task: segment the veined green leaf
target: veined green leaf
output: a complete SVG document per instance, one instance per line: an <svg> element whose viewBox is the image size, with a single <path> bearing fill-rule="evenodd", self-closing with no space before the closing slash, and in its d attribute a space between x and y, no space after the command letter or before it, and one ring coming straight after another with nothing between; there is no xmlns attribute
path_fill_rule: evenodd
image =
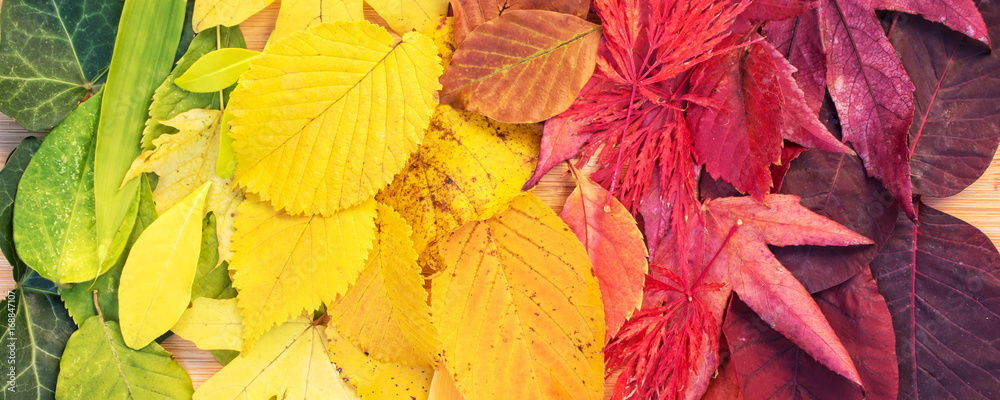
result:
<svg viewBox="0 0 1000 400"><path fill-rule="evenodd" d="M12 267L14 280L19 280L27 270L27 266L20 259L16 253L13 232L13 210L18 184L29 162L40 146L40 141L32 135L25 138L11 154L0 172L0 249Z"/></svg>
<svg viewBox="0 0 1000 400"><path fill-rule="evenodd" d="M110 60L123 2L119 0L4 0L0 12L0 72L0 87L4 88L0 101L0 112L13 118L28 131L35 131L50 128L65 117L89 91L94 91L103 79Z"/></svg>
<svg viewBox="0 0 1000 400"><path fill-rule="evenodd" d="M197 108L206 109L220 109L220 98L218 93L193 93L183 89L174 84L174 79L182 75L202 56L216 49L217 45L224 47L242 48L246 46L244 38L238 26L207 29L195 36L184 55L178 62L171 73L156 90L153 96L153 101L149 109L149 118L146 123L142 138L143 150L153 149L152 141L161 135L176 133L177 129L163 124L159 121L169 120L186 111ZM223 96L226 100L232 88L226 88L223 92Z"/></svg>
<svg viewBox="0 0 1000 400"><path fill-rule="evenodd" d="M182 75L175 79L174 83L183 89L193 92L202 93L215 93L236 83L242 73L249 69L249 61L261 54L257 51L235 48L224 48L210 52L199 59Z"/></svg>
<svg viewBox="0 0 1000 400"><path fill-rule="evenodd" d="M116 261L120 254L112 250L112 240L129 217L126 211L138 196L139 180L131 181L119 189L126 173L140 150L139 142L152 97L156 88L169 73L182 29L186 4L185 0L146 0L142 1L126 1L123 11L101 107L103 111L98 128L95 162L95 194L98 240L96 246L99 260Z"/></svg>
<svg viewBox="0 0 1000 400"><path fill-rule="evenodd" d="M211 182L206 182L154 221L139 237L133 246L137 251L130 252L122 272L119 290L119 313L122 332L126 344L133 349L143 348L172 327L183 313L190 301L192 285L196 272L201 241L201 223L206 200Z"/></svg>
<svg viewBox="0 0 1000 400"><path fill-rule="evenodd" d="M233 177L236 165L235 155L232 147L233 139L230 133L230 124L233 116L227 108L223 114L221 123L220 146L216 164L216 173L220 178L227 179Z"/></svg>
<svg viewBox="0 0 1000 400"><path fill-rule="evenodd" d="M159 344L151 343L140 350L134 350L125 345L118 323L113 321L104 321L100 316L90 317L70 339L66 345L60 365L56 397L62 400L123 399L137 400L156 399L190 399L193 393L192 382L186 371Z"/></svg>
<svg viewBox="0 0 1000 400"><path fill-rule="evenodd" d="M220 263L219 258L216 217L213 212L204 218L202 231L201 246L198 263L191 294L192 301L200 297L215 299L222 299L235 297L237 293L233 287L228 271L228 263L224 261Z"/></svg>

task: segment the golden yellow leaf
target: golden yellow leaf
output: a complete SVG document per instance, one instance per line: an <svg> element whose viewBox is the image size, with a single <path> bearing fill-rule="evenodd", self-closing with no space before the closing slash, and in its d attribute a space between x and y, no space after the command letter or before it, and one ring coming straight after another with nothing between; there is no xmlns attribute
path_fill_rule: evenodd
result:
<svg viewBox="0 0 1000 400"><path fill-rule="evenodd" d="M513 199L508 209L486 221L469 223L439 242L437 249L446 268L432 282L434 324L441 336L444 362L464 397L471 399L601 399L603 387L603 357L601 353L605 333L603 309L599 289L588 255L580 242L556 214L532 193Z"/></svg>
<svg viewBox="0 0 1000 400"><path fill-rule="evenodd" d="M330 358L339 369L341 378L354 385L357 389L357 393L365 400L390 400L403 399L426 400L434 371L432 367L407 367L392 363L380 362L367 355L358 347L338 334L331 324L327 329L327 335L330 340Z"/></svg>
<svg viewBox="0 0 1000 400"><path fill-rule="evenodd" d="M447 370L439 369L434 372L429 393L428 400L463 400L463 397L459 391Z"/></svg>
<svg viewBox="0 0 1000 400"><path fill-rule="evenodd" d="M309 320L301 317L285 323L264 335L252 349L237 357L197 389L193 395L194 400L266 399L276 396L280 399L346 400L358 398L357 394L338 375L329 358L326 336L321 326L311 324Z"/></svg>
<svg viewBox="0 0 1000 400"><path fill-rule="evenodd" d="M177 335L194 343L199 348L205 350L231 350L240 351L242 347L241 335L243 326L239 307L236 299L214 299L201 297L193 300L191 307L186 310L170 330Z"/></svg>
<svg viewBox="0 0 1000 400"><path fill-rule="evenodd" d="M390 206L379 204L375 227L376 235L374 245L368 255L365 269L354 284L340 300L330 305L331 325L335 325L338 331L376 359L411 366L432 366L437 356L438 342L431 321L426 289L410 236L411 228Z"/></svg>
<svg viewBox="0 0 1000 400"><path fill-rule="evenodd" d="M325 22L359 20L364 20L363 7L363 0L283 0L274 29L270 34L269 42L273 42L294 33Z"/></svg>
<svg viewBox="0 0 1000 400"><path fill-rule="evenodd" d="M237 289L244 326L244 351L252 347L254 341L270 328L306 311L311 311L333 301L347 290L364 268L364 263L374 238L374 221L376 214L376 203L372 198L359 205L328 216L292 216L276 210L267 202L251 197L241 204L236 221L236 232L233 245L234 253L229 266L233 274L233 287Z"/></svg>
<svg viewBox="0 0 1000 400"><path fill-rule="evenodd" d="M365 0L369 5L384 19L395 32L402 34L415 30L420 31L424 30L431 21L435 21L439 18L446 15L448 11L449 0Z"/></svg>
<svg viewBox="0 0 1000 400"><path fill-rule="evenodd" d="M413 228L413 241L418 254L439 237L457 229L467 222L487 219L505 207L511 199L521 193L521 187L531 174L535 166L539 149L540 126L499 123L482 116L441 105L433 117L423 144L400 175L377 197L380 201L393 207Z"/></svg>
<svg viewBox="0 0 1000 400"><path fill-rule="evenodd" d="M196 0L192 17L193 31L198 32L204 29L220 25L229 27L237 25L258 12L270 5L275 0Z"/></svg>
<svg viewBox="0 0 1000 400"><path fill-rule="evenodd" d="M153 140L154 149L145 151L133 162L125 177L125 183L145 172L154 172L160 177L152 196L158 213L162 213L176 204L195 188L207 182L212 182L207 199L207 208L216 215L219 250L219 262L227 260L231 257L231 242L234 229L233 224L237 207L243 199L242 195L234 189L232 179L220 179L216 173L216 164L219 152L221 126L220 122L221 112L217 110L192 109L160 123L180 130L174 134L162 135Z"/></svg>
<svg viewBox="0 0 1000 400"><path fill-rule="evenodd" d="M292 214L332 214L337 211L363 202L385 186L403 167L422 140L437 101L438 79L442 70L434 43L420 33L407 33L399 43L383 28L364 21L324 23L273 43L257 58L251 61L249 70L241 78L242 90L233 91L229 108L233 115L231 130L237 163L236 178L240 185Z"/></svg>
<svg viewBox="0 0 1000 400"><path fill-rule="evenodd" d="M441 59L441 64L446 70L449 66L454 53L457 47L454 36L454 17L441 17L435 21L431 21L422 33L433 40L438 49L438 54Z"/></svg>
<svg viewBox="0 0 1000 400"><path fill-rule="evenodd" d="M171 328L181 316L189 303L200 251L202 220L207 195L211 182L206 183L161 215L143 231L134 243L121 273L118 295L120 324L125 343L133 349L141 349Z"/></svg>

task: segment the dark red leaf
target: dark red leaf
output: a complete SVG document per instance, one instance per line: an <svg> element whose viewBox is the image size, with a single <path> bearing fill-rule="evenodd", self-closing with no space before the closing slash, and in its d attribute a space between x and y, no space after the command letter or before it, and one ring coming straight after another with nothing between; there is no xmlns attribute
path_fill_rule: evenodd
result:
<svg viewBox="0 0 1000 400"><path fill-rule="evenodd" d="M939 25L920 18L901 16L893 31L891 41L916 87L914 124L909 129L910 167L915 192L937 197L951 196L958 193L979 178L990 164L1000 139L1000 75L1000 45L991 53L981 44ZM981 9L994 35L1000 35L1000 6L993 2L984 2ZM944 4L935 1L926 4Z"/></svg>
<svg viewBox="0 0 1000 400"><path fill-rule="evenodd" d="M736 373L728 347L724 340L721 344L724 350L720 351L720 363L715 376L712 380L708 388L701 400L738 400L743 399L737 379Z"/></svg>
<svg viewBox="0 0 1000 400"><path fill-rule="evenodd" d="M876 245L833 248L813 246L797 246L772 249L777 258L812 294L837 285L855 275L868 265L888 238L896 222L898 207L896 202L877 180L866 177L861 160L855 155L808 150L793 162L782 186L782 193L793 194L801 197L803 206L873 240Z"/></svg>
<svg viewBox="0 0 1000 400"><path fill-rule="evenodd" d="M912 202L907 143L907 133L913 118L913 86L893 50L868 2L861 0L822 0L820 10L820 28L823 45L827 52L827 84L840 116L844 140L851 143L864 162L869 175L880 179L910 216L914 216Z"/></svg>
<svg viewBox="0 0 1000 400"><path fill-rule="evenodd" d="M1000 271L1000 254L987 236L973 226L917 202L919 224L901 214L891 237L871 265L880 292L885 298L892 316L896 337L896 351L900 368L900 399L1000 399Z"/></svg>
<svg viewBox="0 0 1000 400"><path fill-rule="evenodd" d="M807 148L793 144L793 143L786 141L782 150L781 163L770 166L770 173L772 177L773 187L776 192L780 191L785 177L791 165L791 162L797 158L803 152L807 150Z"/></svg>
<svg viewBox="0 0 1000 400"><path fill-rule="evenodd" d="M773 21L782 20L799 16L808 10L815 9L818 5L818 1L790 0L754 0L739 17L751 21Z"/></svg>
<svg viewBox="0 0 1000 400"><path fill-rule="evenodd" d="M936 21L947 26L956 31L988 45L990 40L983 17L977 10L976 3L972 0L937 0L933 1L921 0L872 0L872 9L891 10L920 15L930 21Z"/></svg>
<svg viewBox="0 0 1000 400"><path fill-rule="evenodd" d="M865 270L843 284L814 295L815 300L851 355L860 373L867 397L863 395L860 387L822 365L764 322L743 302L735 298L731 303L724 328L731 350L737 375L745 399L820 399L843 400L850 399L895 400L898 389L898 370L896 362L894 333L891 328L891 318L884 299L879 294L869 271Z"/></svg>
<svg viewBox="0 0 1000 400"><path fill-rule="evenodd" d="M798 70L792 75L802 91L807 105L811 110L818 111L823 101L826 91L826 57L823 49L818 26L818 10L813 9L796 18L779 21L770 22L763 27L763 36Z"/></svg>

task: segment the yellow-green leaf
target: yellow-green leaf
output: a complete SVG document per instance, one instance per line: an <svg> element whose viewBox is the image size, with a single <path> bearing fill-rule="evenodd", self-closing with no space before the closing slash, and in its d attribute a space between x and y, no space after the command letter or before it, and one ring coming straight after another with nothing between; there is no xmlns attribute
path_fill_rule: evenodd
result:
<svg viewBox="0 0 1000 400"><path fill-rule="evenodd" d="M222 48L208 53L201 57L193 64L179 77L174 80L174 84L187 91L199 93L208 93L220 91L236 83L242 73L247 70L249 61L261 53L241 48Z"/></svg>
<svg viewBox="0 0 1000 400"><path fill-rule="evenodd" d="M432 366L436 358L438 345L435 331L431 324L430 309L427 303L427 293L410 236L411 228L390 206L378 204L375 227L376 235L374 245L367 258L367 266L347 293L330 307L331 324L336 326L338 331L376 359L411 366Z"/></svg>
<svg viewBox="0 0 1000 400"><path fill-rule="evenodd" d="M408 367L397 364L378 361L366 354L363 350L341 336L331 324L326 332L329 339L330 355L331 359L340 370L340 377L357 388L357 393L363 400L392 400L399 399L426 400L434 371L432 367Z"/></svg>
<svg viewBox="0 0 1000 400"><path fill-rule="evenodd" d="M270 5L275 0L196 0L192 17L192 24L194 32L199 32L204 29L219 25L229 27L237 25L258 12Z"/></svg>
<svg viewBox="0 0 1000 400"><path fill-rule="evenodd" d="M176 204L195 188L206 182L212 182L207 199L207 208L216 215L220 261L228 260L232 254L230 249L236 209L244 197L234 189L232 179L219 178L216 174L216 162L220 149L220 110L192 109L161 123L179 130L176 134L162 135L153 141L154 149L145 151L134 161L125 178L126 182L145 172L154 172L160 177L153 194L153 198L158 213L162 213Z"/></svg>
<svg viewBox="0 0 1000 400"><path fill-rule="evenodd" d="M157 218L136 240L123 268L119 286L119 315L122 333L126 344L133 349L141 349L171 328L183 313L189 302L200 250L202 221L206 199L211 183L207 182Z"/></svg>
<svg viewBox="0 0 1000 400"><path fill-rule="evenodd" d="M363 0L283 0L281 6L276 23L268 42L278 40L298 31L306 29L324 22L359 20L364 20Z"/></svg>
<svg viewBox="0 0 1000 400"><path fill-rule="evenodd" d="M207 400L266 399L276 396L280 399L346 400L359 398L343 380L338 378L337 372L329 359L326 336L321 326L314 325L303 317L283 324L264 335L253 348L233 360L196 390L193 400Z"/></svg>
<svg viewBox="0 0 1000 400"><path fill-rule="evenodd" d="M393 30L400 34L414 30L423 31L431 21L435 21L448 13L449 0L365 0L369 5L386 21Z"/></svg>
<svg viewBox="0 0 1000 400"><path fill-rule="evenodd" d="M292 216L276 210L269 203L250 197L240 205L236 223L236 233L233 244L234 253L230 265L244 323L244 350L249 349L255 340L270 328L304 312L313 310L345 293L364 268L364 262L374 239L375 200L371 199L359 205L328 216Z"/></svg>
<svg viewBox="0 0 1000 400"><path fill-rule="evenodd" d="M233 177L235 171L236 163L235 156L232 147L233 138L230 132L230 126L232 118L232 114L227 108L223 113L221 124L221 132L219 138L220 145L216 165L216 175L220 178L225 179L229 179Z"/></svg>
<svg viewBox="0 0 1000 400"><path fill-rule="evenodd" d="M446 269L432 281L434 324L441 336L444 362L464 396L470 399L601 399L603 390L603 347L605 331L600 291L586 250L562 220L532 193L514 199L507 210L486 221L468 223L438 244L437 249Z"/></svg>
<svg viewBox="0 0 1000 400"><path fill-rule="evenodd" d="M457 229L467 222L487 219L505 207L510 200L521 193L521 187L531 174L536 163L539 147L540 127L535 125L520 125L500 123L481 116L442 105L437 108L421 148L411 157L408 165L378 197L380 201L393 207L413 228L413 241L418 254L439 237Z"/></svg>
<svg viewBox="0 0 1000 400"><path fill-rule="evenodd" d="M416 32L408 33L398 42L383 28L364 21L326 23L291 35L270 45L241 78L241 89L232 93L229 110L233 113L232 132L237 163L236 180L242 187L292 214L329 214L363 202L389 183L421 141L437 101L438 79L441 72L436 46L430 39Z"/></svg>
<svg viewBox="0 0 1000 400"><path fill-rule="evenodd" d="M194 343L199 348L205 350L234 350L238 351L242 349L242 319L236 299L220 299L198 298L193 300L191 305L171 329L177 335Z"/></svg>

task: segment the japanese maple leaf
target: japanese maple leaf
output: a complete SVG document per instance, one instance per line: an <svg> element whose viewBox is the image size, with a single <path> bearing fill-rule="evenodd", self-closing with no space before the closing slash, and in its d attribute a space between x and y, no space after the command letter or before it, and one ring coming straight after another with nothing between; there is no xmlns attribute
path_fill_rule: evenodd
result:
<svg viewBox="0 0 1000 400"><path fill-rule="evenodd" d="M656 266L647 281L645 307L625 324L618 335L606 348L607 371L624 370L616 382L614 398L663 399L698 398L705 391L718 364L718 349L723 313L730 293L734 292L767 323L829 369L860 386L861 380L850 356L813 299L803 286L775 259L768 246L820 245L825 246L865 245L873 242L828 219L818 215L801 206L797 196L772 194L765 197L767 207L747 196L707 200L689 222L690 229L679 233L686 236L688 264L699 267L696 279L685 279L684 268L670 252L659 252L653 262Z"/></svg>

